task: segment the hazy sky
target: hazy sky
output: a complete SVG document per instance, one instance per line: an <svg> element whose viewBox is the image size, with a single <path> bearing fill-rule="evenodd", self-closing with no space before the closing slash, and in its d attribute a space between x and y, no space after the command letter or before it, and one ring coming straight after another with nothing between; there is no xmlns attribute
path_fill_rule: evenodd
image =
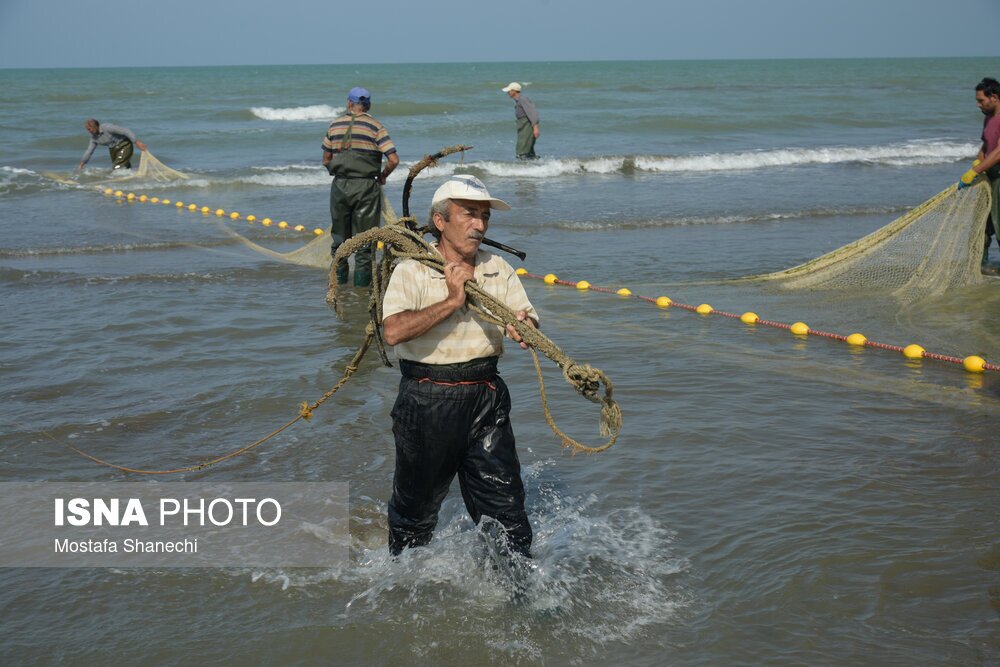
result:
<svg viewBox="0 0 1000 667"><path fill-rule="evenodd" d="M1000 0L689 0L479 0L389 0L378 2L322 0L0 0L0 67L74 67L260 64L296 64L732 58L1000 56Z"/></svg>

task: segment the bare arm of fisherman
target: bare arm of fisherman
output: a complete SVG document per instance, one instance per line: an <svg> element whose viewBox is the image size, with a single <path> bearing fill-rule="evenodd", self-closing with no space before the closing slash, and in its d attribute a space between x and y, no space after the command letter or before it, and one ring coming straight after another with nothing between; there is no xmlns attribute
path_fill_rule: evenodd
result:
<svg viewBox="0 0 1000 667"><path fill-rule="evenodd" d="M398 165L400 161L397 153L390 153L386 158L387 163L377 178L380 185L384 185L388 177Z"/></svg>
<svg viewBox="0 0 1000 667"><path fill-rule="evenodd" d="M383 322L383 334L386 344L393 346L417 338L451 315L456 310L464 305L466 299L465 286L466 281L474 281L474 267L463 263L451 262L444 267L448 296L442 301L417 311L404 311L387 317Z"/></svg>

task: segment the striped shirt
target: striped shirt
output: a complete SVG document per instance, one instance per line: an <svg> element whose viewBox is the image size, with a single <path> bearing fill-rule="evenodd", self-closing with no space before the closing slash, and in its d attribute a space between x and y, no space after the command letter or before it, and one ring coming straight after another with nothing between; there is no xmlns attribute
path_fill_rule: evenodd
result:
<svg viewBox="0 0 1000 667"><path fill-rule="evenodd" d="M429 364L447 364L464 362L479 358L503 355L504 328L485 322L466 306L462 306L445 319L420 336L395 346L396 358ZM445 300L449 294L444 275L409 258L399 263L393 272L383 300L383 319L404 311L418 311ZM528 298L520 281L512 268L504 259L487 251L478 250L474 275L477 285L515 311L523 310L538 323L538 315Z"/></svg>
<svg viewBox="0 0 1000 667"><path fill-rule="evenodd" d="M386 156L396 152L396 148L383 124L367 113L363 113L353 116L354 122L351 127L352 115L348 113L332 121L323 141L323 149L335 154L348 149L368 152ZM348 128L351 132L348 137Z"/></svg>

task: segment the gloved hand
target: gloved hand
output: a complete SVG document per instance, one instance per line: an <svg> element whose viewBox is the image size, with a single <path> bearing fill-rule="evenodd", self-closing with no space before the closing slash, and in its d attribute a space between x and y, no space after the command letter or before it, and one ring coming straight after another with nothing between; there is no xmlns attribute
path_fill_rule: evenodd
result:
<svg viewBox="0 0 1000 667"><path fill-rule="evenodd" d="M959 183L957 185L957 189L961 189L965 187L971 186L971 185L975 179L979 174L975 170L971 168L963 174L960 179Z"/></svg>

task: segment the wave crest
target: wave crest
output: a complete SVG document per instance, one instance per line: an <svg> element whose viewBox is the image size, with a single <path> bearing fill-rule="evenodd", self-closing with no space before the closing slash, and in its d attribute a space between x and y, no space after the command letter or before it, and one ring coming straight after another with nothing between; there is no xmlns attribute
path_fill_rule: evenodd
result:
<svg viewBox="0 0 1000 667"><path fill-rule="evenodd" d="M346 111L346 107L336 107L328 105L311 105L307 106L281 108L263 107L253 107L249 110L256 117L264 120L275 121L331 121Z"/></svg>

